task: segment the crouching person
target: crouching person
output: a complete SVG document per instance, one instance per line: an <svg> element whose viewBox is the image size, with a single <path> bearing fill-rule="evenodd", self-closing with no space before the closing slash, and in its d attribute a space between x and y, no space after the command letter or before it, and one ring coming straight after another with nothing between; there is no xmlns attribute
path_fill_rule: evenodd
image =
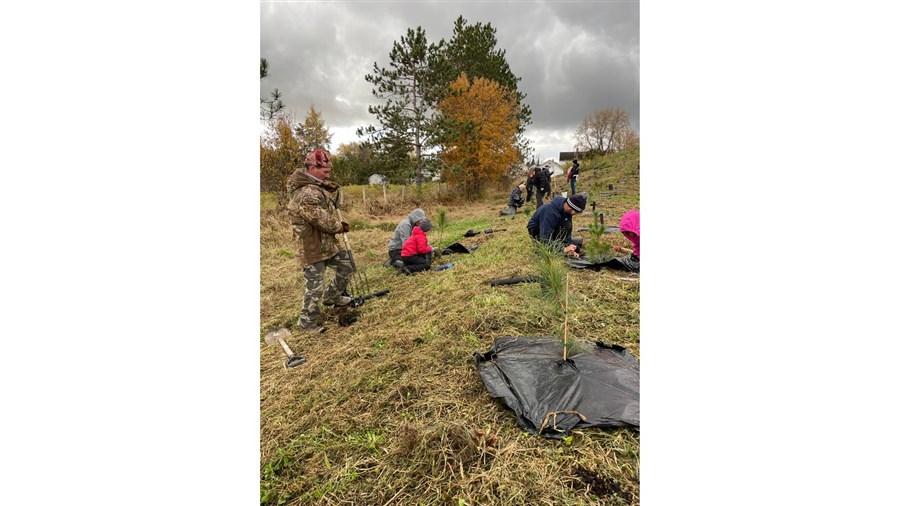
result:
<svg viewBox="0 0 900 506"><path fill-rule="evenodd" d="M513 189L509 197L508 204L508 209L499 211L501 216L508 215L512 215L516 214L517 210L522 207L524 203L524 199L522 195L522 191L525 190L525 184L520 184Z"/></svg>
<svg viewBox="0 0 900 506"><path fill-rule="evenodd" d="M401 258L405 265L401 270L407 274L431 269L431 265L433 249L428 243L427 234L432 228L432 222L426 218L422 218L417 225L413 227L411 235L404 243L401 253Z"/></svg>
<svg viewBox="0 0 900 506"><path fill-rule="evenodd" d="M401 259L402 248L406 240L410 237L413 227L426 217L425 211L420 208L415 208L407 217L400 221L387 245L388 251L388 260L385 266L391 266L399 268L403 268L403 263Z"/></svg>
<svg viewBox="0 0 900 506"><path fill-rule="evenodd" d="M640 215L638 210L629 210L623 216L620 223L620 233L631 242L633 247L631 249L615 246L614 250L628 254L617 259L632 272L640 273Z"/></svg>

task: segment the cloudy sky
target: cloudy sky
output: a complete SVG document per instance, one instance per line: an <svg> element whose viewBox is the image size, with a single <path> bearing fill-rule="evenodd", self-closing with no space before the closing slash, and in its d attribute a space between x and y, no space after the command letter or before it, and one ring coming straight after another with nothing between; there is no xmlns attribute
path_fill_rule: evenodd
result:
<svg viewBox="0 0 900 506"><path fill-rule="evenodd" d="M496 27L497 48L504 50L512 72L520 78L519 89L527 94L525 100L532 110L532 123L525 131L540 159L558 159L559 152L574 150L573 132L586 115L600 108L621 108L629 114L633 128L640 133L639 90L640 86L639 7L638 1L467 1L409 1L261 2L260 55L269 61L269 76L260 81L260 95L267 98L273 89L279 89L286 107L302 120L311 104L322 112L326 124L334 135L331 147L357 140L355 128L375 122L366 107L380 102L372 96L372 85L363 79L376 62L385 67L393 44L410 28L423 27L429 42L451 39L454 20L461 15L471 26L478 22Z"/></svg>

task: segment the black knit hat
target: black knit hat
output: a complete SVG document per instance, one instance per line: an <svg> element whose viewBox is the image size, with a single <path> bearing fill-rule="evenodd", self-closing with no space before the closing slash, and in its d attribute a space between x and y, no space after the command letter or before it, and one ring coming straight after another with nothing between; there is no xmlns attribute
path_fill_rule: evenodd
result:
<svg viewBox="0 0 900 506"><path fill-rule="evenodd" d="M583 212L587 202L587 198L584 194L580 193L571 196L567 198L566 203L574 210L579 213Z"/></svg>

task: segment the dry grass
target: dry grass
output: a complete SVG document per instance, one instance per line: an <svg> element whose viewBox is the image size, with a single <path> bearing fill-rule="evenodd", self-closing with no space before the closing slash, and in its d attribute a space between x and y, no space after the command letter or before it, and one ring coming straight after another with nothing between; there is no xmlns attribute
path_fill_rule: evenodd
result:
<svg viewBox="0 0 900 506"><path fill-rule="evenodd" d="M489 395L474 366L473 353L487 351L494 339L505 335L562 336L563 321L535 283L490 287L489 280L537 274L537 265L525 230L526 216L498 217L496 212L505 207L506 191L488 201L468 203L405 201L383 207L361 205L348 190L343 215L354 226L348 236L357 262L365 271L371 290L390 289L390 293L354 309L359 320L347 327L337 325L340 310L326 309L324 316L328 332L316 337L294 334L287 340L294 352L306 355L308 363L294 369L284 369L285 356L279 346L266 346L261 336L272 327L293 325L303 296L302 276L294 263L287 220L277 211L261 211L260 344L261 490L265 504L421 504L432 505L639 504L639 433L628 429L575 431L562 442L531 436L516 425L514 413ZM569 338L583 345L598 340L623 346L639 358L639 282L622 273L569 270ZM433 218L445 207L449 223L443 234L442 247L454 242L480 246L474 253L448 255L437 263L455 262L452 269L403 277L385 266L386 244L396 223L419 205ZM605 202L614 222L634 204L639 185L637 174L628 174L638 155L618 159L623 199ZM607 175L583 165L581 191ZM508 229L464 239L466 230ZM575 228L589 225L587 213L576 217ZM610 240L626 246L624 238L610 236Z"/></svg>

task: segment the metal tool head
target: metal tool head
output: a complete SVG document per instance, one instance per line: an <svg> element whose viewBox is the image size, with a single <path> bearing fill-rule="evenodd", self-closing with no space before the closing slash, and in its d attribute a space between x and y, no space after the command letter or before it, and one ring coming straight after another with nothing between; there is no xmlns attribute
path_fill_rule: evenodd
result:
<svg viewBox="0 0 900 506"><path fill-rule="evenodd" d="M276 343L279 339L283 339L290 336L291 334L290 330L284 327L282 327L271 331L266 334L264 338L266 343L270 345Z"/></svg>
<svg viewBox="0 0 900 506"><path fill-rule="evenodd" d="M306 362L306 358L302 355L291 355L285 363L285 367L292 368L301 365Z"/></svg>

